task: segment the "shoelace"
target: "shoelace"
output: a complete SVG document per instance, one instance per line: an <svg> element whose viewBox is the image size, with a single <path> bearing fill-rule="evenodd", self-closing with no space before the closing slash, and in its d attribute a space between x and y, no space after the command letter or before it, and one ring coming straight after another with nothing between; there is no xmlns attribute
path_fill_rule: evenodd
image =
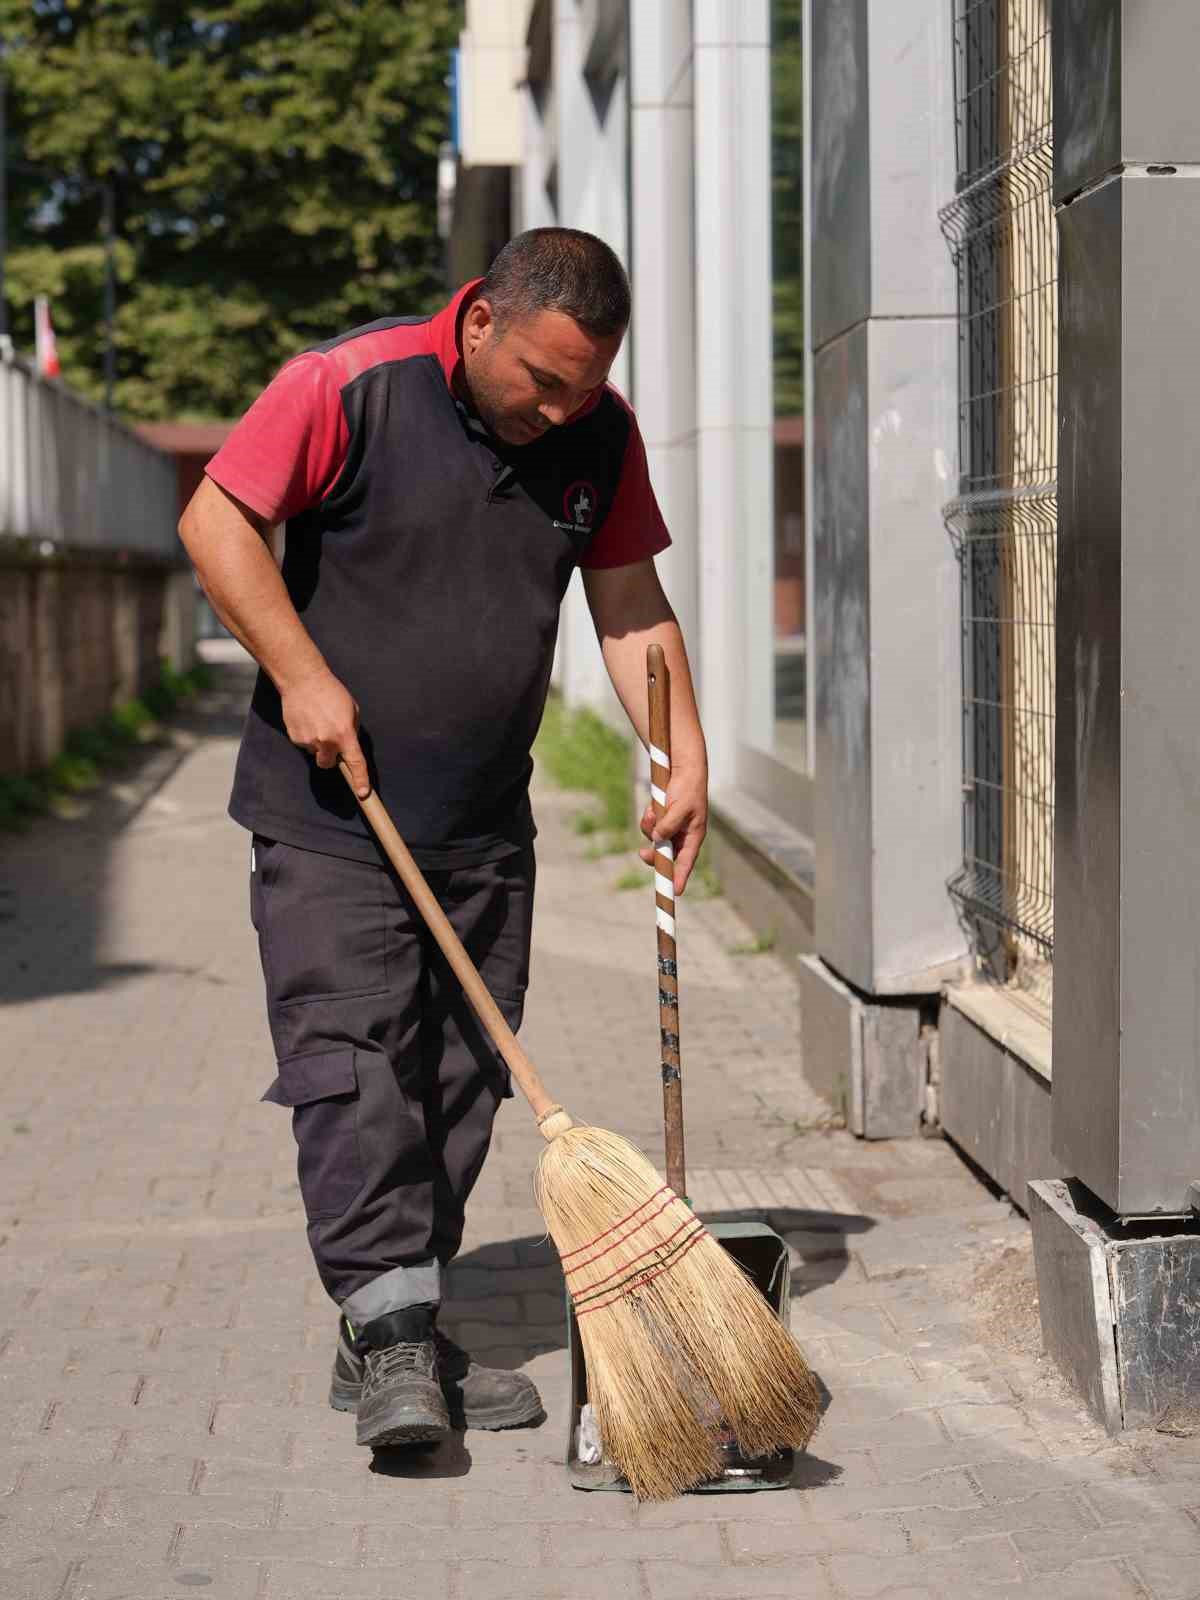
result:
<svg viewBox="0 0 1200 1600"><path fill-rule="evenodd" d="M392 1374L403 1371L419 1371L418 1357L423 1345L417 1342L401 1342L379 1351L369 1352L367 1359L364 1385L373 1386Z"/></svg>

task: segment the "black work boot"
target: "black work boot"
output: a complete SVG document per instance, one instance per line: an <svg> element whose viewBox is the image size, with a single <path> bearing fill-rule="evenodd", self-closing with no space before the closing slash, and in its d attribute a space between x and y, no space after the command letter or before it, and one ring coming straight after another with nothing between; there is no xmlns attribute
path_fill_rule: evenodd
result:
<svg viewBox="0 0 1200 1600"><path fill-rule="evenodd" d="M435 1442L445 1437L450 1428L447 1404L438 1377L434 1330L435 1306L421 1305L387 1313L359 1329L353 1345L362 1362L362 1378L357 1404L357 1444L374 1448Z"/></svg>
<svg viewBox="0 0 1200 1600"><path fill-rule="evenodd" d="M438 1378L454 1425L493 1430L529 1425L541 1421L545 1415L538 1391L530 1380L518 1372L482 1367L435 1326L434 1332ZM339 1322L339 1334L328 1402L335 1410L356 1410L363 1381L364 1359L357 1353L355 1334L343 1317Z"/></svg>
<svg viewBox="0 0 1200 1600"><path fill-rule="evenodd" d="M532 1381L522 1374L508 1369L484 1367L475 1362L468 1353L435 1327L435 1339L440 1383L454 1424L485 1430L497 1430L533 1424L542 1421L545 1415L540 1396Z"/></svg>

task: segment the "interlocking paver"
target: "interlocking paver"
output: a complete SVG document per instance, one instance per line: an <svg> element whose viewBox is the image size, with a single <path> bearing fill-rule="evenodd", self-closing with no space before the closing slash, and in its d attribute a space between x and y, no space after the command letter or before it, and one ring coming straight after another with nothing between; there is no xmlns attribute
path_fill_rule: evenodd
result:
<svg viewBox="0 0 1200 1600"><path fill-rule="evenodd" d="M255 1564L236 1562L209 1562L202 1570L186 1566L165 1568L157 1563L143 1566L127 1556L85 1555L75 1566L69 1586L56 1600L161 1600L174 1600L187 1595L202 1596L207 1600L261 1600L261 1569ZM327 1589L324 1600L331 1600Z"/></svg>
<svg viewBox="0 0 1200 1600"><path fill-rule="evenodd" d="M1035 1530L1065 1540L1069 1536L1082 1544L1090 1542L1088 1537L1100 1524L1078 1497L1068 1492L1042 1493L1025 1501L992 1507L948 1508L916 1507L903 1512L901 1519L914 1551L947 1549L988 1534Z"/></svg>
<svg viewBox="0 0 1200 1600"><path fill-rule="evenodd" d="M960 1549L882 1558L861 1554L834 1554L829 1561L830 1575L840 1591L854 1600L871 1600L907 1586L925 1586L936 1595L986 1593L984 1585L1017 1580L1024 1576L1012 1543L1006 1536L983 1537Z"/></svg>
<svg viewBox="0 0 1200 1600"><path fill-rule="evenodd" d="M95 799L80 821L49 821L1 849L0 965L9 975L0 1107L0 1600L162 1600L193 1587L221 1600L752 1600L941 1600L948 1594L1051 1600L1194 1600L1200 1585L1200 1440L1149 1434L1108 1440L1050 1374L1034 1343L998 1339L972 1304L975 1271L1009 1263L1015 1304L1033 1295L1027 1225L984 1191L944 1143L863 1144L838 1131L799 1075L797 989L775 956L732 957L749 934L725 901L686 899L680 913L681 1013L691 1169L706 1210L768 1205L793 1254L793 1322L831 1396L821 1430L786 1493L689 1497L660 1507L571 1489L563 1467L568 1376L561 1277L530 1191L540 1139L519 1102L504 1107L454 1271L444 1321L453 1335L536 1378L551 1415L540 1432L456 1435L436 1450L370 1459L353 1444L353 1420L325 1406L336 1321L307 1256L288 1120L258 1098L274 1074L246 905L246 840L223 815L239 714L218 694L172 747ZM576 1114L621 1128L659 1159L661 1148L653 920L646 897L613 893L618 863L591 860L569 825L577 800L543 791L534 969L524 1042Z"/></svg>
<svg viewBox="0 0 1200 1600"><path fill-rule="evenodd" d="M1139 1552L1124 1565L1130 1576L1136 1576L1145 1591L1154 1594L1157 1600L1195 1600L1200 1591L1195 1553L1180 1554L1154 1550Z"/></svg>
<svg viewBox="0 0 1200 1600"><path fill-rule="evenodd" d="M255 1593L254 1600L403 1600L449 1600L452 1568L448 1562L414 1558L395 1571L339 1569L334 1576L328 1567L292 1562L273 1562L266 1570L265 1588Z"/></svg>
<svg viewBox="0 0 1200 1600"><path fill-rule="evenodd" d="M646 1563L645 1570L651 1600L736 1600L832 1600L836 1593L827 1570L820 1562L810 1559L793 1559L768 1567L708 1567L695 1563L660 1562Z"/></svg>
<svg viewBox="0 0 1200 1600"><path fill-rule="evenodd" d="M878 1516L846 1520L801 1515L789 1523L731 1521L726 1528L726 1547L735 1563L778 1563L794 1557L809 1558L844 1552L883 1557L906 1554L910 1547L903 1524L898 1517Z"/></svg>
<svg viewBox="0 0 1200 1600"><path fill-rule="evenodd" d="M461 1592L467 1595L487 1596L487 1600L643 1600L645 1592L637 1566L626 1561L613 1561L591 1567L574 1565L568 1549L557 1554L556 1564L537 1569L515 1568L492 1562L470 1562L463 1568L460 1582Z"/></svg>

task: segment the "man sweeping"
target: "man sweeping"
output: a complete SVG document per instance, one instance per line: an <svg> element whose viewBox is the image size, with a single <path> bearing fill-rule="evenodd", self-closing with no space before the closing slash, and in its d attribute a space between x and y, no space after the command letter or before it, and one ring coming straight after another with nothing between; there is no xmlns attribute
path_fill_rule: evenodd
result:
<svg viewBox="0 0 1200 1600"><path fill-rule="evenodd" d="M482 1166L508 1076L367 827L336 765L343 758L360 798L376 788L512 1028L519 1027L527 984L534 882L530 748L546 704L561 598L578 566L610 678L639 736L646 739L645 648L659 641L671 670L674 757L666 814L641 820L646 835L676 841L676 892L682 892L706 830L707 760L680 632L652 561L668 544L634 414L606 380L630 319L629 283L617 258L599 238L572 230L546 227L511 240L486 274L433 316L386 319L351 331L288 362L213 458L179 529L210 603L261 666L238 758L229 812L251 832L251 916L258 934L278 1074L264 1098L291 1108L309 1239L321 1280L341 1312L330 1404L357 1413L358 1444L374 1447L438 1440L454 1422L499 1429L540 1420L541 1398L523 1374L480 1366L436 1327L445 1267L461 1246L465 1204ZM280 521L288 525L281 573L261 535Z"/></svg>

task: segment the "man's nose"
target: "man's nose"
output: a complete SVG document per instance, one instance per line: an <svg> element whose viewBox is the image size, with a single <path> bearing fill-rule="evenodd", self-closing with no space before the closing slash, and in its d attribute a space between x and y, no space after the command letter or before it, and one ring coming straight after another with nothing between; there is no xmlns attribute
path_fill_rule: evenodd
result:
<svg viewBox="0 0 1200 1600"><path fill-rule="evenodd" d="M539 413L546 422L554 426L558 426L562 424L569 413L567 405L563 402L554 403L546 402L539 407Z"/></svg>

